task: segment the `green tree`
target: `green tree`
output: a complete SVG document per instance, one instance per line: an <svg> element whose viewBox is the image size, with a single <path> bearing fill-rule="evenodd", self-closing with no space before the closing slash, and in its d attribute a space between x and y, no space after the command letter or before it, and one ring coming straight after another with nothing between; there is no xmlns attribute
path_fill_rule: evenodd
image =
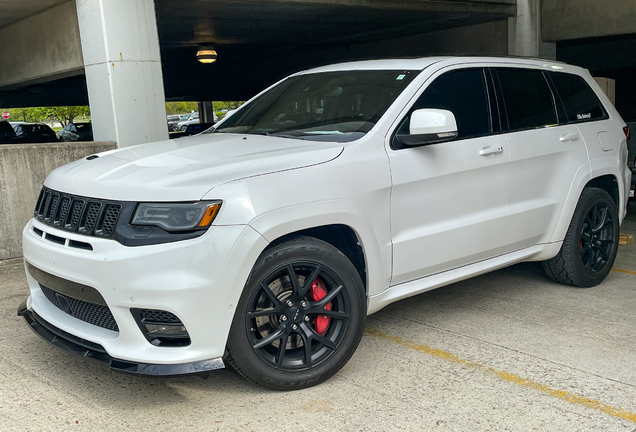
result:
<svg viewBox="0 0 636 432"><path fill-rule="evenodd" d="M74 119L81 116L86 117L90 115L90 110L88 106L57 106L45 108L47 113L47 117L54 117L64 126L70 123L73 123Z"/></svg>
<svg viewBox="0 0 636 432"><path fill-rule="evenodd" d="M10 121L20 121L24 122L35 123L40 122L47 118L46 108L38 107L30 107L26 108L12 108L8 109L11 113Z"/></svg>
<svg viewBox="0 0 636 432"><path fill-rule="evenodd" d="M240 107L244 102L245 101L223 101L224 107L230 110L236 109Z"/></svg>
<svg viewBox="0 0 636 432"><path fill-rule="evenodd" d="M189 102L181 101L179 102L166 102L166 112L168 115L179 114L187 113L193 111L198 111L198 102Z"/></svg>

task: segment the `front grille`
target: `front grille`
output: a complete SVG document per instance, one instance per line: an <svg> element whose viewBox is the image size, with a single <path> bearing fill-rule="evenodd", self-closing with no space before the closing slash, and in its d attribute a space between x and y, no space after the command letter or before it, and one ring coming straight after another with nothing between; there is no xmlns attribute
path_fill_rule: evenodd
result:
<svg viewBox="0 0 636 432"><path fill-rule="evenodd" d="M38 199L34 213L35 217L44 224L68 231L86 235L107 238L113 236L122 208L122 203L99 199L76 196L59 192L43 187Z"/></svg>
<svg viewBox="0 0 636 432"><path fill-rule="evenodd" d="M57 292L41 284L40 288L47 299L55 306L59 309L72 316L87 323L101 327L113 331L119 331L117 324L111 312L107 306L97 304L67 296ZM66 301L69 311L62 303ZM61 304L60 300L61 296L63 300Z"/></svg>

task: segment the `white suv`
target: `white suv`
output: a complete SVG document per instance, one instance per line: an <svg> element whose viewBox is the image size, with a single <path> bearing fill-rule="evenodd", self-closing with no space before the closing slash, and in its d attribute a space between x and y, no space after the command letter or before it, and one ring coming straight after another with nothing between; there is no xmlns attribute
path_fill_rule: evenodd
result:
<svg viewBox="0 0 636 432"><path fill-rule="evenodd" d="M336 373L350 359L362 336L366 316L397 300L522 261L542 261L550 279L569 285L586 288L600 283L610 271L617 252L619 226L625 214L631 174L627 167L627 134L623 120L586 70L554 62L498 58L428 58L339 64L298 73L265 90L205 134L105 152L58 168L48 176L31 220L24 229L23 249L31 295L18 310L35 332L60 348L109 363L112 369L143 374L166 375L212 370L228 364L249 379L273 389L296 389L318 384Z"/></svg>

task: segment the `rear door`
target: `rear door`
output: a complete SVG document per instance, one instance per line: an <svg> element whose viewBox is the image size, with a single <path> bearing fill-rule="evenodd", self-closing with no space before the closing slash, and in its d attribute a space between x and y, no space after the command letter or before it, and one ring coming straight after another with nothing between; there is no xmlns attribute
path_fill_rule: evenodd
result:
<svg viewBox="0 0 636 432"><path fill-rule="evenodd" d="M502 117L510 154L510 177L508 207L509 215L508 236L511 246L517 250L549 241L557 222L576 174L589 160L584 140L576 126L571 124L559 124L557 113L557 97L552 90L548 73L540 69L520 68L494 68L493 73L496 78L498 98L504 109Z"/></svg>
<svg viewBox="0 0 636 432"><path fill-rule="evenodd" d="M487 70L483 68L472 68L440 71L429 80L429 84L392 133L407 133L411 112L423 108L437 108L450 110L456 116L459 136L453 141L419 147L401 147L394 138L388 151L393 185L391 199L391 231L393 246L393 275L391 284L395 285L493 257L508 251L505 235L509 161L505 135L499 133L499 119L492 114L489 97L494 91Z"/></svg>

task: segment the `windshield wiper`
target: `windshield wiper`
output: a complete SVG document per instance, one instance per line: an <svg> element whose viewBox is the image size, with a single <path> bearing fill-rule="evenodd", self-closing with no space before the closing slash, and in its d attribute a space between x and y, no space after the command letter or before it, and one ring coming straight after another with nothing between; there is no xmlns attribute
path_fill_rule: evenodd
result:
<svg viewBox="0 0 636 432"><path fill-rule="evenodd" d="M275 133L277 132L272 133L265 131L258 134L268 136L285 138L292 139L296 139L305 140L307 139L301 136L288 134L281 134Z"/></svg>

